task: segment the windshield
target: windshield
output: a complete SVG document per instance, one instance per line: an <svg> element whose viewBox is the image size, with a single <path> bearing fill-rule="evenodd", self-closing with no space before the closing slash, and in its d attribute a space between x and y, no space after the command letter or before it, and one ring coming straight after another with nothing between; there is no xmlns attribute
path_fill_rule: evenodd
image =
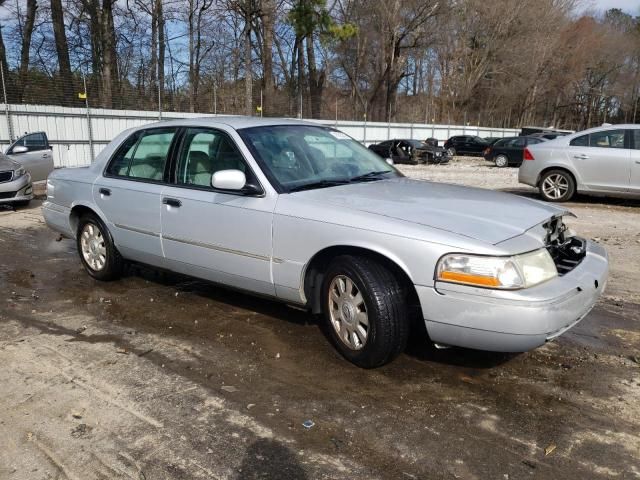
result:
<svg viewBox="0 0 640 480"><path fill-rule="evenodd" d="M407 140L407 142L411 144L413 147L418 148L424 148L425 146L426 145L422 142L417 140Z"/></svg>
<svg viewBox="0 0 640 480"><path fill-rule="evenodd" d="M329 187L334 185L402 176L398 171L379 156L345 134L331 128L302 125L278 125L242 129L238 132L269 179L279 191L289 192L303 189Z"/></svg>

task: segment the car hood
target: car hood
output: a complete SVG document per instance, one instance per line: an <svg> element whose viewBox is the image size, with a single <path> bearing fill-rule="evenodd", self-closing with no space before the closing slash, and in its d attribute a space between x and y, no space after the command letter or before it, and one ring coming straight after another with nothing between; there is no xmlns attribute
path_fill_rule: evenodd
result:
<svg viewBox="0 0 640 480"><path fill-rule="evenodd" d="M20 167L20 164L12 160L5 155L1 153L0 154L0 171L14 170Z"/></svg>
<svg viewBox="0 0 640 480"><path fill-rule="evenodd" d="M553 216L567 214L568 210L538 201L506 193L471 187L401 178L371 182L350 184L295 193L299 198L334 207L364 212L450 232L494 245L522 234Z"/></svg>

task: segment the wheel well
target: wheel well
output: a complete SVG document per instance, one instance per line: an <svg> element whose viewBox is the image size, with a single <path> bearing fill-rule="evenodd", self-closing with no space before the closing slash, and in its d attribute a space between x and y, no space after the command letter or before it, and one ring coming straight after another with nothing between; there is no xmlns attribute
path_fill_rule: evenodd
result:
<svg viewBox="0 0 640 480"><path fill-rule="evenodd" d="M577 190L577 182L575 176L571 171L566 168L562 167L556 167L552 166L546 168L540 172L537 182L536 186L539 187L540 185L541 180L546 173L552 170L559 170L565 172L570 175L574 183L574 185Z"/></svg>
<svg viewBox="0 0 640 480"><path fill-rule="evenodd" d="M70 225L73 231L73 232L77 232L79 219L86 214L92 214L98 216L92 209L83 205L79 205L72 208L70 215Z"/></svg>
<svg viewBox="0 0 640 480"><path fill-rule="evenodd" d="M406 288L409 296L408 300L410 305L420 310L420 305L415 286L406 272L392 260L385 256L377 252L362 247L344 246L333 246L320 251L311 259L305 272L304 283L304 292L307 303L313 313L318 314L322 312L321 287L324 279L324 275L331 261L335 258L342 255L363 256L377 261L387 267Z"/></svg>

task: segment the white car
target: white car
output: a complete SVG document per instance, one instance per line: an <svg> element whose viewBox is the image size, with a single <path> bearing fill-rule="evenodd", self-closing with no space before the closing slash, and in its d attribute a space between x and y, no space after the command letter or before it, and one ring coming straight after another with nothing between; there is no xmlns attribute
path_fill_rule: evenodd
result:
<svg viewBox="0 0 640 480"><path fill-rule="evenodd" d="M598 194L610 194L618 196L640 196L640 125L608 125L587 130L528 147L524 150L523 161L519 171L519 182L539 188L540 194L545 200L553 202L562 202L570 200L576 192Z"/></svg>

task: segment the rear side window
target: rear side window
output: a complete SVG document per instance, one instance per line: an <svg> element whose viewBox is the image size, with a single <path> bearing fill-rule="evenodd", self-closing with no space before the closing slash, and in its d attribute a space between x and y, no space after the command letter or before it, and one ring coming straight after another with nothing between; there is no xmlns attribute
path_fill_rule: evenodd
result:
<svg viewBox="0 0 640 480"><path fill-rule="evenodd" d="M570 145L573 146L585 147L589 146L589 135L583 135L573 139L570 141Z"/></svg>
<svg viewBox="0 0 640 480"><path fill-rule="evenodd" d="M603 148L625 148L625 130L612 130L593 133L589 135L590 140L589 142L589 146Z"/></svg>
<svg viewBox="0 0 640 480"><path fill-rule="evenodd" d="M116 154L112 159L107 169L107 175L112 176L126 177L144 180L161 181L164 175L165 166L169 152L176 130L172 129L157 129L139 132L128 138L118 150Z"/></svg>

